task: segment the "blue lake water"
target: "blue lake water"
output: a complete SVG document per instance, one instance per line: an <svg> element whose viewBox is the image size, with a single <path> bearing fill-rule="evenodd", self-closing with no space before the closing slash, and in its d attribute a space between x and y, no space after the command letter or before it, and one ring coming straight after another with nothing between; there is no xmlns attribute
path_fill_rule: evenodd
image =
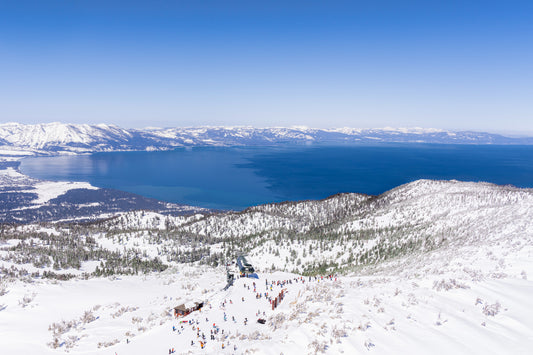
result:
<svg viewBox="0 0 533 355"><path fill-rule="evenodd" d="M272 147L192 148L161 152L123 152L101 153L90 155L30 158L23 160L21 167L22 173L41 179L71 181L85 181L99 187L119 189L166 201L218 209L239 209L258 204L291 200L318 199L342 192L354 192L378 195L399 185L423 178L434 179L454 179L466 181L487 181L502 185L511 184L520 187L533 187L533 146L447 145L415 144L395 144L371 146L326 146Z"/></svg>

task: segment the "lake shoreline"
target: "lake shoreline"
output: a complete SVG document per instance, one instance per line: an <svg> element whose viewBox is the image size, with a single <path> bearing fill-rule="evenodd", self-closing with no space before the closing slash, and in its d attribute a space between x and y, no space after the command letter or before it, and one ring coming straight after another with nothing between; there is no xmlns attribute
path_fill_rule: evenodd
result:
<svg viewBox="0 0 533 355"><path fill-rule="evenodd" d="M349 192L378 195L395 187L418 179L478 181L521 187L533 187L533 146L503 146L412 144L395 144L384 145L281 147L199 147L188 149L151 152L139 151L94 153L87 155L44 157L29 157L22 160L20 170L26 175L44 180L89 182L94 186L121 190L164 201L221 210L240 210L260 204L325 198L338 193Z"/></svg>

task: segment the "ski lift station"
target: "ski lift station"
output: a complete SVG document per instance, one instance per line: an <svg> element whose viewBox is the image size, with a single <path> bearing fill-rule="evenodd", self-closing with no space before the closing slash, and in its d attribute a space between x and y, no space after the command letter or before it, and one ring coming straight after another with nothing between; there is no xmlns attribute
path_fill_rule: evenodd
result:
<svg viewBox="0 0 533 355"><path fill-rule="evenodd" d="M236 263L239 269L241 276L245 276L254 278L258 278L254 268L245 255L242 255L238 256L237 261Z"/></svg>
<svg viewBox="0 0 533 355"><path fill-rule="evenodd" d="M255 272L255 270L251 264L246 257L247 256L242 255L237 258L237 266L239 267L239 271L244 274L253 273Z"/></svg>

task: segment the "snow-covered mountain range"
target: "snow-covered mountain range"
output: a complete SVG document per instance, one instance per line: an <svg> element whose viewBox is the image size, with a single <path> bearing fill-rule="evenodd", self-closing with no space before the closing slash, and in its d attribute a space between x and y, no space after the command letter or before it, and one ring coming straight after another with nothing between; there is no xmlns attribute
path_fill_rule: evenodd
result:
<svg viewBox="0 0 533 355"><path fill-rule="evenodd" d="M283 128L217 127L163 128L126 129L111 125L101 124L97 125L53 123L29 125L14 123L0 124L0 148L7 149L28 150L38 152L89 152L123 150L164 150L187 146L215 146L297 144L343 144L403 142L455 144L533 144L533 138L512 138L490 133L464 131L454 132L435 129L409 128L359 129L350 128L318 129L301 127Z"/></svg>

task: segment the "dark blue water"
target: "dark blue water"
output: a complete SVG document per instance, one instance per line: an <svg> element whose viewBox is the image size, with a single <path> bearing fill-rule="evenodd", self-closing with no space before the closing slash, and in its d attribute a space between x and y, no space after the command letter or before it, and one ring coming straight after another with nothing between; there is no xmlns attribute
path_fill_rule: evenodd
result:
<svg viewBox="0 0 533 355"><path fill-rule="evenodd" d="M276 148L272 147L234 148L203 148L181 149L165 152L124 152L102 153L85 156L74 156L24 159L21 168L23 173L37 178L51 180L86 181L96 186L123 190L166 201L220 209L240 209L257 204L290 200L319 199L341 192L355 192L371 194L379 194L399 185L422 178L435 179L454 179L466 181L487 181L502 185L511 184L520 187L533 187L533 146L498 146L403 144L403 145L311 147Z"/></svg>

